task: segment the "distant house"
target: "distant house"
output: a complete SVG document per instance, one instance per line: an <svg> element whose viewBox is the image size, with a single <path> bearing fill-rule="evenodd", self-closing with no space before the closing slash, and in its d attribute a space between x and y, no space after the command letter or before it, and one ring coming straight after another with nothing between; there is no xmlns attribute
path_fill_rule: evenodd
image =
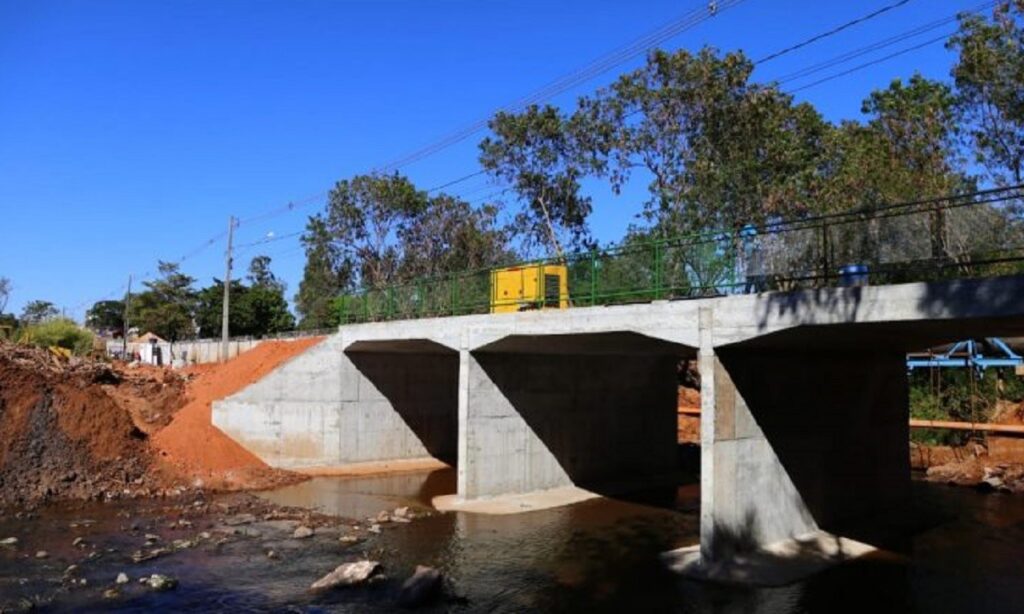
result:
<svg viewBox="0 0 1024 614"><path fill-rule="evenodd" d="M158 365L170 364L171 360L171 347L170 343L151 332L147 332L133 341L139 355L140 361L145 364Z"/></svg>

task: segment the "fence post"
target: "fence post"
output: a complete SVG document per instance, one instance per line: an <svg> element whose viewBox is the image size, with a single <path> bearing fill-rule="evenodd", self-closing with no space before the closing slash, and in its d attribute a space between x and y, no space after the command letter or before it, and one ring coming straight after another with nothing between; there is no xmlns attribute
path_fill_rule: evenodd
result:
<svg viewBox="0 0 1024 614"><path fill-rule="evenodd" d="M591 270L591 295L590 306L596 306L597 286L597 254L596 250L591 250L590 266Z"/></svg>
<svg viewBox="0 0 1024 614"><path fill-rule="evenodd" d="M452 273L450 276L450 294L451 312L453 316L458 314L456 303L457 299L456 297L457 295L456 289L457 290L456 274Z"/></svg>
<svg viewBox="0 0 1024 614"><path fill-rule="evenodd" d="M662 256L661 241L654 242L655 293L654 291L655 300L660 300L662 297Z"/></svg>
<svg viewBox="0 0 1024 614"><path fill-rule="evenodd" d="M824 221L821 226L821 259L822 273L825 285L828 285L830 277L829 246L828 224Z"/></svg>

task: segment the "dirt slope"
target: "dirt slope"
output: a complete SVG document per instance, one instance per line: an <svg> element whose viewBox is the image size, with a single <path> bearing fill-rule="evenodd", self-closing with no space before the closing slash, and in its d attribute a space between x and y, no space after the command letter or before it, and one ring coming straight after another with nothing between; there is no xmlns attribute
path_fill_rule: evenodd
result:
<svg viewBox="0 0 1024 614"><path fill-rule="evenodd" d="M321 340L315 338L292 341L267 341L226 364L197 367L180 372L160 368L120 366L85 360L63 360L44 350L0 342L0 505L30 505L56 499L99 499L159 495L183 486L216 489L262 488L301 479L294 474L272 469L211 425L211 402L235 393Z"/></svg>
<svg viewBox="0 0 1024 614"><path fill-rule="evenodd" d="M212 425L212 401L224 398L260 379L282 363L318 343L323 338L312 338L293 341L266 341L226 363L193 368L190 373L195 377L188 384L188 403L175 414L170 424L155 434L152 443L164 464L175 474L187 478L192 484L219 489L262 488L297 479L293 474L272 469Z"/></svg>

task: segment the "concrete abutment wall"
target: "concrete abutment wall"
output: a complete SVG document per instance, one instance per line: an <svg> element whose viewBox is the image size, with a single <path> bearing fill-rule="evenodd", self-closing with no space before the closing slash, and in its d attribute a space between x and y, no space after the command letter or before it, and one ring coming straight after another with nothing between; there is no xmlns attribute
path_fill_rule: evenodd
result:
<svg viewBox="0 0 1024 614"><path fill-rule="evenodd" d="M334 470L366 464L437 459L450 464L456 462L458 353L430 342L411 340L398 344L358 344L353 350L343 334L336 334L230 398L214 403L212 423L270 465L287 469L313 471Z"/></svg>

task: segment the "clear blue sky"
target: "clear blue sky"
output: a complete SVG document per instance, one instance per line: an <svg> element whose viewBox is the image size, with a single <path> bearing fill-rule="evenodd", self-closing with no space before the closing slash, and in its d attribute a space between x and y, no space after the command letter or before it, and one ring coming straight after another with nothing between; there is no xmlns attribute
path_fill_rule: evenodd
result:
<svg viewBox="0 0 1024 614"><path fill-rule="evenodd" d="M0 0L0 276L10 277L15 288L7 311L18 312L27 300L48 299L78 319L95 299L120 296L127 275L154 272L157 259L176 260L226 228L228 216L250 217L324 191L338 179L372 169L466 125L705 3L697 1L516 0L254 1L98 1ZM748 0L668 42L666 47L742 49L756 59L894 1ZM980 4L982 0L915 0L880 17L759 67L755 77L768 80ZM946 80L953 57L939 43L797 94L833 120L856 116L867 92L914 71ZM476 171L475 138L402 170L425 189ZM616 199L598 189L591 229L602 243L617 240L637 212L640 190ZM241 269L258 251L274 257L274 270L288 282L290 296L297 287L304 259L296 237L243 250L237 258ZM240 244L300 230L317 205L240 226L237 239ZM223 239L183 262L183 269L204 284L223 275ZM816 75L826 76L952 30L949 26ZM481 176L451 188L472 201L495 190ZM570 105L577 95L612 80L614 71L552 101ZM634 68L643 62L638 57L618 70Z"/></svg>

